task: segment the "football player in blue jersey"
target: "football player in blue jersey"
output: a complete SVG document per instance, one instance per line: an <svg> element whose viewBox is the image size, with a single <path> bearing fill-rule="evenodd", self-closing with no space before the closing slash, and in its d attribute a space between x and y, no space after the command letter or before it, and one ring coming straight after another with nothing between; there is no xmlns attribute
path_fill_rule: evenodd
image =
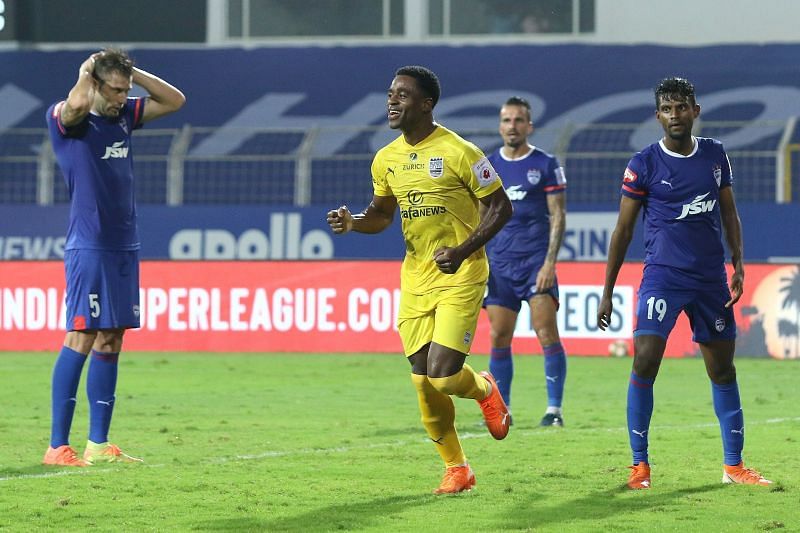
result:
<svg viewBox="0 0 800 533"><path fill-rule="evenodd" d="M513 375L512 340L522 301L527 302L530 308L531 324L540 342L544 355L544 369L548 406L540 426L563 426L562 403L567 368L565 351L561 343L556 318L559 294L556 273L557 256L564 237L566 212L566 181L563 169L555 157L530 144L527 139L533 132L530 104L524 99L516 96L508 99L501 108L499 130L504 145L490 155L489 160L502 178L506 191L514 206L513 217L487 245L487 253L490 263L490 275L484 304L491 325L491 347L490 370L507 405L511 405L511 386Z"/></svg>
<svg viewBox="0 0 800 533"><path fill-rule="evenodd" d="M118 360L125 330L139 327L139 239L137 230L131 140L133 130L154 119L178 110L186 100L179 90L163 80L136 67L124 51L107 49L88 57L79 67L78 77L67 98L50 106L46 118L53 148L67 185L71 204L65 251L67 333L55 365L52 378L52 419L50 445L42 462L47 465L86 466L99 462L140 462L107 441L115 400ZM76 394L83 367L91 352L86 386L90 412L89 439L82 459L69 444L69 435L76 402ZM133 98L127 95L135 83L149 96Z"/></svg>
<svg viewBox="0 0 800 533"><path fill-rule="evenodd" d="M633 464L627 485L632 489L648 489L651 485L648 445L650 420L653 410L653 387L663 356L668 337L681 311L689 317L694 339L699 345L711 383L713 406L721 428L723 448L723 482L765 485L772 483L756 471L743 466L744 423L734 363L736 328L732 307L742 295L744 274L741 224L734 199L731 165L719 140L692 136L693 124L700 114L693 85L684 78L666 78L655 89L656 117L665 132L663 138L633 156L623 175L618 220L610 242L604 288L597 314L598 327L604 331L609 325L612 314L612 293L639 214L643 208L645 251L643 278L639 289L634 336L634 360L628 388L627 421ZM723 231L731 256L733 272L728 285L723 243Z"/></svg>

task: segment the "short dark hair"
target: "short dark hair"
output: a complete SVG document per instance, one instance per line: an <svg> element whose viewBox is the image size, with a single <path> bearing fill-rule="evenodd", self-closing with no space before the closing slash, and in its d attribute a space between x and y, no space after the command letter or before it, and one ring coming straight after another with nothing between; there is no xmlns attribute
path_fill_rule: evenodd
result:
<svg viewBox="0 0 800 533"><path fill-rule="evenodd" d="M426 95L432 99L434 108L437 103L441 93L441 88L439 80L435 73L426 67L420 66L405 66L398 69L395 74L397 76L403 75L413 77L416 81L418 86Z"/></svg>
<svg viewBox="0 0 800 533"><path fill-rule="evenodd" d="M531 106L527 99L519 96L510 96L506 101L503 106L518 106L522 107L526 109L528 115L528 119L531 120Z"/></svg>
<svg viewBox="0 0 800 533"><path fill-rule="evenodd" d="M108 48L103 50L101 54L95 59L94 74L99 81L106 81L112 72L116 72L123 76L128 77L132 76L134 62L125 51L113 48Z"/></svg>
<svg viewBox="0 0 800 533"><path fill-rule="evenodd" d="M692 105L696 104L695 90L693 84L684 78L678 77L672 77L661 80L655 89L655 100L657 109L663 99L670 100L675 96L679 96L689 101Z"/></svg>

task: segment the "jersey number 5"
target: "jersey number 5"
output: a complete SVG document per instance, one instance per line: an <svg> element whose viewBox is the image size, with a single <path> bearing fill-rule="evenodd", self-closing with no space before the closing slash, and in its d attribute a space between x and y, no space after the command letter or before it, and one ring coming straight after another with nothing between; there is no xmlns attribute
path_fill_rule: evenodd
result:
<svg viewBox="0 0 800 533"><path fill-rule="evenodd" d="M98 300L98 294L94 293L89 293L89 297L90 317L97 318L100 314L101 310L100 309L100 304Z"/></svg>

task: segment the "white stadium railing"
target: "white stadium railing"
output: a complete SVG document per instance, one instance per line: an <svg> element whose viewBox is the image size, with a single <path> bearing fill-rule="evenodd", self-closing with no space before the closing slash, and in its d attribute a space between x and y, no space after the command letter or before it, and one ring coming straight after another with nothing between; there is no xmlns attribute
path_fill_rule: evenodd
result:
<svg viewBox="0 0 800 533"><path fill-rule="evenodd" d="M180 129L145 129L136 132L133 140L138 201L142 203L175 205L194 204L291 204L299 206L345 202L358 206L368 203L372 193L369 171L374 150L397 134L383 126L367 127L343 127L228 129L184 126ZM797 119L793 118L780 122L748 122L749 145L738 136L745 122L697 122L695 134L719 138L726 144L734 171L738 201L790 203L800 180L800 145L791 141L797 138ZM653 132L643 132L638 124L572 124L541 136L551 141L552 147L544 147L557 155L565 168L569 186L569 201L587 203L617 201L621 175L634 150L630 145ZM0 204L22 203L48 205L66 202L67 196L45 129L19 128L0 131ZM496 149L501 141L495 130L463 130L458 133L488 151ZM655 140L658 131L648 137Z"/></svg>

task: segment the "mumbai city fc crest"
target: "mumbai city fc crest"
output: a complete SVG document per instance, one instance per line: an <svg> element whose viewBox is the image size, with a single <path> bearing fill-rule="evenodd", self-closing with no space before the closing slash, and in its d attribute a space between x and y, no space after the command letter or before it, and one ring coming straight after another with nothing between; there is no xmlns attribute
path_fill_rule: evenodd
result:
<svg viewBox="0 0 800 533"><path fill-rule="evenodd" d="M721 332L725 329L726 325L725 320L721 317L716 319L715 324L715 328L717 332Z"/></svg>
<svg viewBox="0 0 800 533"><path fill-rule="evenodd" d="M717 186L719 187L721 183L722 170L720 166L719 165L715 165L713 169L713 173Z"/></svg>
<svg viewBox="0 0 800 533"><path fill-rule="evenodd" d="M412 153L409 154L409 159L412 161L416 161L418 156L417 155L417 154L412 152Z"/></svg>
<svg viewBox="0 0 800 533"><path fill-rule="evenodd" d="M527 179L530 184L534 186L538 184L541 178L541 171L538 169L529 169L527 172Z"/></svg>
<svg viewBox="0 0 800 533"><path fill-rule="evenodd" d="M440 178L443 174L443 167L444 169L443 157L432 157L429 161L429 175L433 178Z"/></svg>

